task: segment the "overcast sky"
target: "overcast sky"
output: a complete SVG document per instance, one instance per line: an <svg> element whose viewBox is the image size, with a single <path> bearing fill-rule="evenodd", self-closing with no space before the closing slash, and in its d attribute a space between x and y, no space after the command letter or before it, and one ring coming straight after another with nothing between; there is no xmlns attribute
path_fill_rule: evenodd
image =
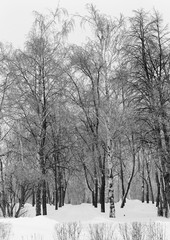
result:
<svg viewBox="0 0 170 240"><path fill-rule="evenodd" d="M78 13L82 15L86 14L86 7L85 7L87 3L92 3L102 12L114 16L119 16L120 13L122 13L126 16L132 16L132 11L138 9L143 8L148 11L154 8L159 11L162 15L165 23L170 23L170 2L167 0L105 0L51 0L0 0L0 41L5 42L10 42L16 47L22 46L25 40L26 36L29 31L33 21L33 10L43 13L47 13L48 8L51 10L56 8L59 2L60 7L66 8L70 14ZM79 41L80 35L76 33L75 40L76 42Z"/></svg>

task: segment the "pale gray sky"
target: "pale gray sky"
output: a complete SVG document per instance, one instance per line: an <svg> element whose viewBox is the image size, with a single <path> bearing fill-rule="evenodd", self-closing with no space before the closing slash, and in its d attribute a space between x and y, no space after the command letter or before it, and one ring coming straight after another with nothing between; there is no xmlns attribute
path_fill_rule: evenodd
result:
<svg viewBox="0 0 170 240"><path fill-rule="evenodd" d="M5 42L12 42L16 48L22 46L26 36L29 31L33 21L33 11L35 10L40 12L47 13L48 8L51 10L56 8L59 1L59 5L67 9L69 13L73 14L75 13L79 13L82 15L86 14L86 10L85 5L88 3L92 3L102 12L114 16L118 16L121 12L126 16L132 16L132 10L137 9L143 8L147 10L151 10L154 8L159 11L163 16L165 23L170 23L170 2L167 0L113 0L59 0L61 1L55 0L0 0L0 41ZM81 34L79 34L75 37L75 41L78 42Z"/></svg>

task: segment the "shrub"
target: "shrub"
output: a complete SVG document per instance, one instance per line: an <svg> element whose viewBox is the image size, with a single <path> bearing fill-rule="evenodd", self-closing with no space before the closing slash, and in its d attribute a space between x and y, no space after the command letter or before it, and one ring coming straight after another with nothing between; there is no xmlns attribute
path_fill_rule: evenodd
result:
<svg viewBox="0 0 170 240"><path fill-rule="evenodd" d="M107 224L101 223L103 224L97 224L89 225L89 230L90 240L115 240L117 239L115 235L114 237L114 231L113 226L110 225L112 224Z"/></svg>
<svg viewBox="0 0 170 240"><path fill-rule="evenodd" d="M11 229L11 225L10 224L0 223L0 239L4 240L8 240L10 235Z"/></svg>
<svg viewBox="0 0 170 240"><path fill-rule="evenodd" d="M59 240L79 240L81 231L81 225L79 223L73 222L74 223L69 223L57 224L55 229L56 233L56 235L55 235L54 239Z"/></svg>

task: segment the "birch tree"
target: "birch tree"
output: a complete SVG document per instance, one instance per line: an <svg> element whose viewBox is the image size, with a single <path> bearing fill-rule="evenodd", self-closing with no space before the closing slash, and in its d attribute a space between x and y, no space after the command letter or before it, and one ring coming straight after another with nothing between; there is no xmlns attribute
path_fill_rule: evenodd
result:
<svg viewBox="0 0 170 240"><path fill-rule="evenodd" d="M49 117L54 103L53 99L59 94L62 94L65 83L62 66L65 57L64 48L64 38L70 30L72 25L68 20L68 23L64 17L63 21L63 25L59 24L59 19L64 16L61 9L57 9L55 13L48 16L36 13L35 20L33 27L29 34L27 42L26 41L24 51L18 50L14 52L13 57L9 60L10 62L11 77L15 80L16 85L10 97L12 104L22 116L25 120L25 128L27 128L32 136L35 146L35 159L38 161L41 172L41 177L36 187L36 215L41 215L41 188L42 190L42 203L43 215L47 215L46 198L46 178L47 170L46 166L48 157L48 152L47 145L48 139Z"/></svg>
<svg viewBox="0 0 170 240"><path fill-rule="evenodd" d="M98 57L99 65L101 69L100 73L101 81L101 86L105 90L102 92L104 105L103 104L102 114L104 118L106 133L107 158L108 174L108 184L109 190L108 188L110 207L110 211L109 216L113 219L115 216L114 193L113 166L114 166L113 161L113 138L112 134L113 132L111 129L114 124L112 115L113 113L113 104L117 105L116 104L116 99L117 95L116 90L116 84L114 85L115 78L116 74L116 67L122 43L123 37L122 39L123 20L122 18L118 19L112 19L109 17L99 13L92 5L89 9L91 16L90 14L90 18L87 18L91 25L95 35L95 46Z"/></svg>
<svg viewBox="0 0 170 240"><path fill-rule="evenodd" d="M85 85L85 92L84 98L87 104L87 96L90 104L92 103L93 108L89 108L91 111L91 116L87 115L87 110L89 114L89 110L84 106L83 112L84 111L89 129L91 128L91 133L93 134L95 146L98 155L98 159L100 159L100 151L101 147L99 143L100 140L99 135L100 129L105 129L106 135L102 137L106 143L106 159L108 171L109 187L110 213L110 217L115 217L114 196L113 171L113 143L112 145L114 119L113 114L116 108L114 108L118 102L116 102L116 97L118 100L118 95L115 81L117 61L122 42L122 30L123 22L122 18L112 20L111 18L100 13L90 4L88 8L89 12L89 16L85 16L82 21L82 23L88 23L94 35L92 39L90 39L83 49L80 47L74 48L72 63L77 72L81 73L81 76L84 76L83 80ZM103 184L105 184L105 165L101 174L103 180ZM78 88L78 94L80 97L80 91Z"/></svg>

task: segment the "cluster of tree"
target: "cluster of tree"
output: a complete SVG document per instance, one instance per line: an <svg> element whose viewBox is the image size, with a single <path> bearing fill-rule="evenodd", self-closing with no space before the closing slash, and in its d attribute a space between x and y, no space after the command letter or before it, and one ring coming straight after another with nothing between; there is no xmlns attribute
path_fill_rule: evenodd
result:
<svg viewBox="0 0 170 240"><path fill-rule="evenodd" d="M105 212L105 203L110 201L110 217L115 217L115 189L118 185L117 195L122 199L121 207L124 207L128 195L135 179L141 195L141 200L156 202L159 216L169 217L170 197L170 117L170 101L169 97L170 87L170 41L167 29L163 24L161 16L155 10L151 15L143 10L135 11L133 17L126 19L121 16L120 19L112 18L97 11L94 6L89 5L87 16L82 17L82 23L90 25L93 35L81 46L68 44L67 37L73 26L73 20L68 17L65 10L58 9L47 17L36 12L34 25L29 34L23 50L0 44L0 73L1 77L0 94L1 147L0 164L0 206L3 216L13 216L15 208L15 217L19 216L22 208L28 199L32 198L32 204L36 206L36 215L47 214L47 203L54 204L56 210L64 204L67 190L78 179L80 187L84 188L84 181L91 194L92 204L96 207L101 203L101 211Z"/></svg>

